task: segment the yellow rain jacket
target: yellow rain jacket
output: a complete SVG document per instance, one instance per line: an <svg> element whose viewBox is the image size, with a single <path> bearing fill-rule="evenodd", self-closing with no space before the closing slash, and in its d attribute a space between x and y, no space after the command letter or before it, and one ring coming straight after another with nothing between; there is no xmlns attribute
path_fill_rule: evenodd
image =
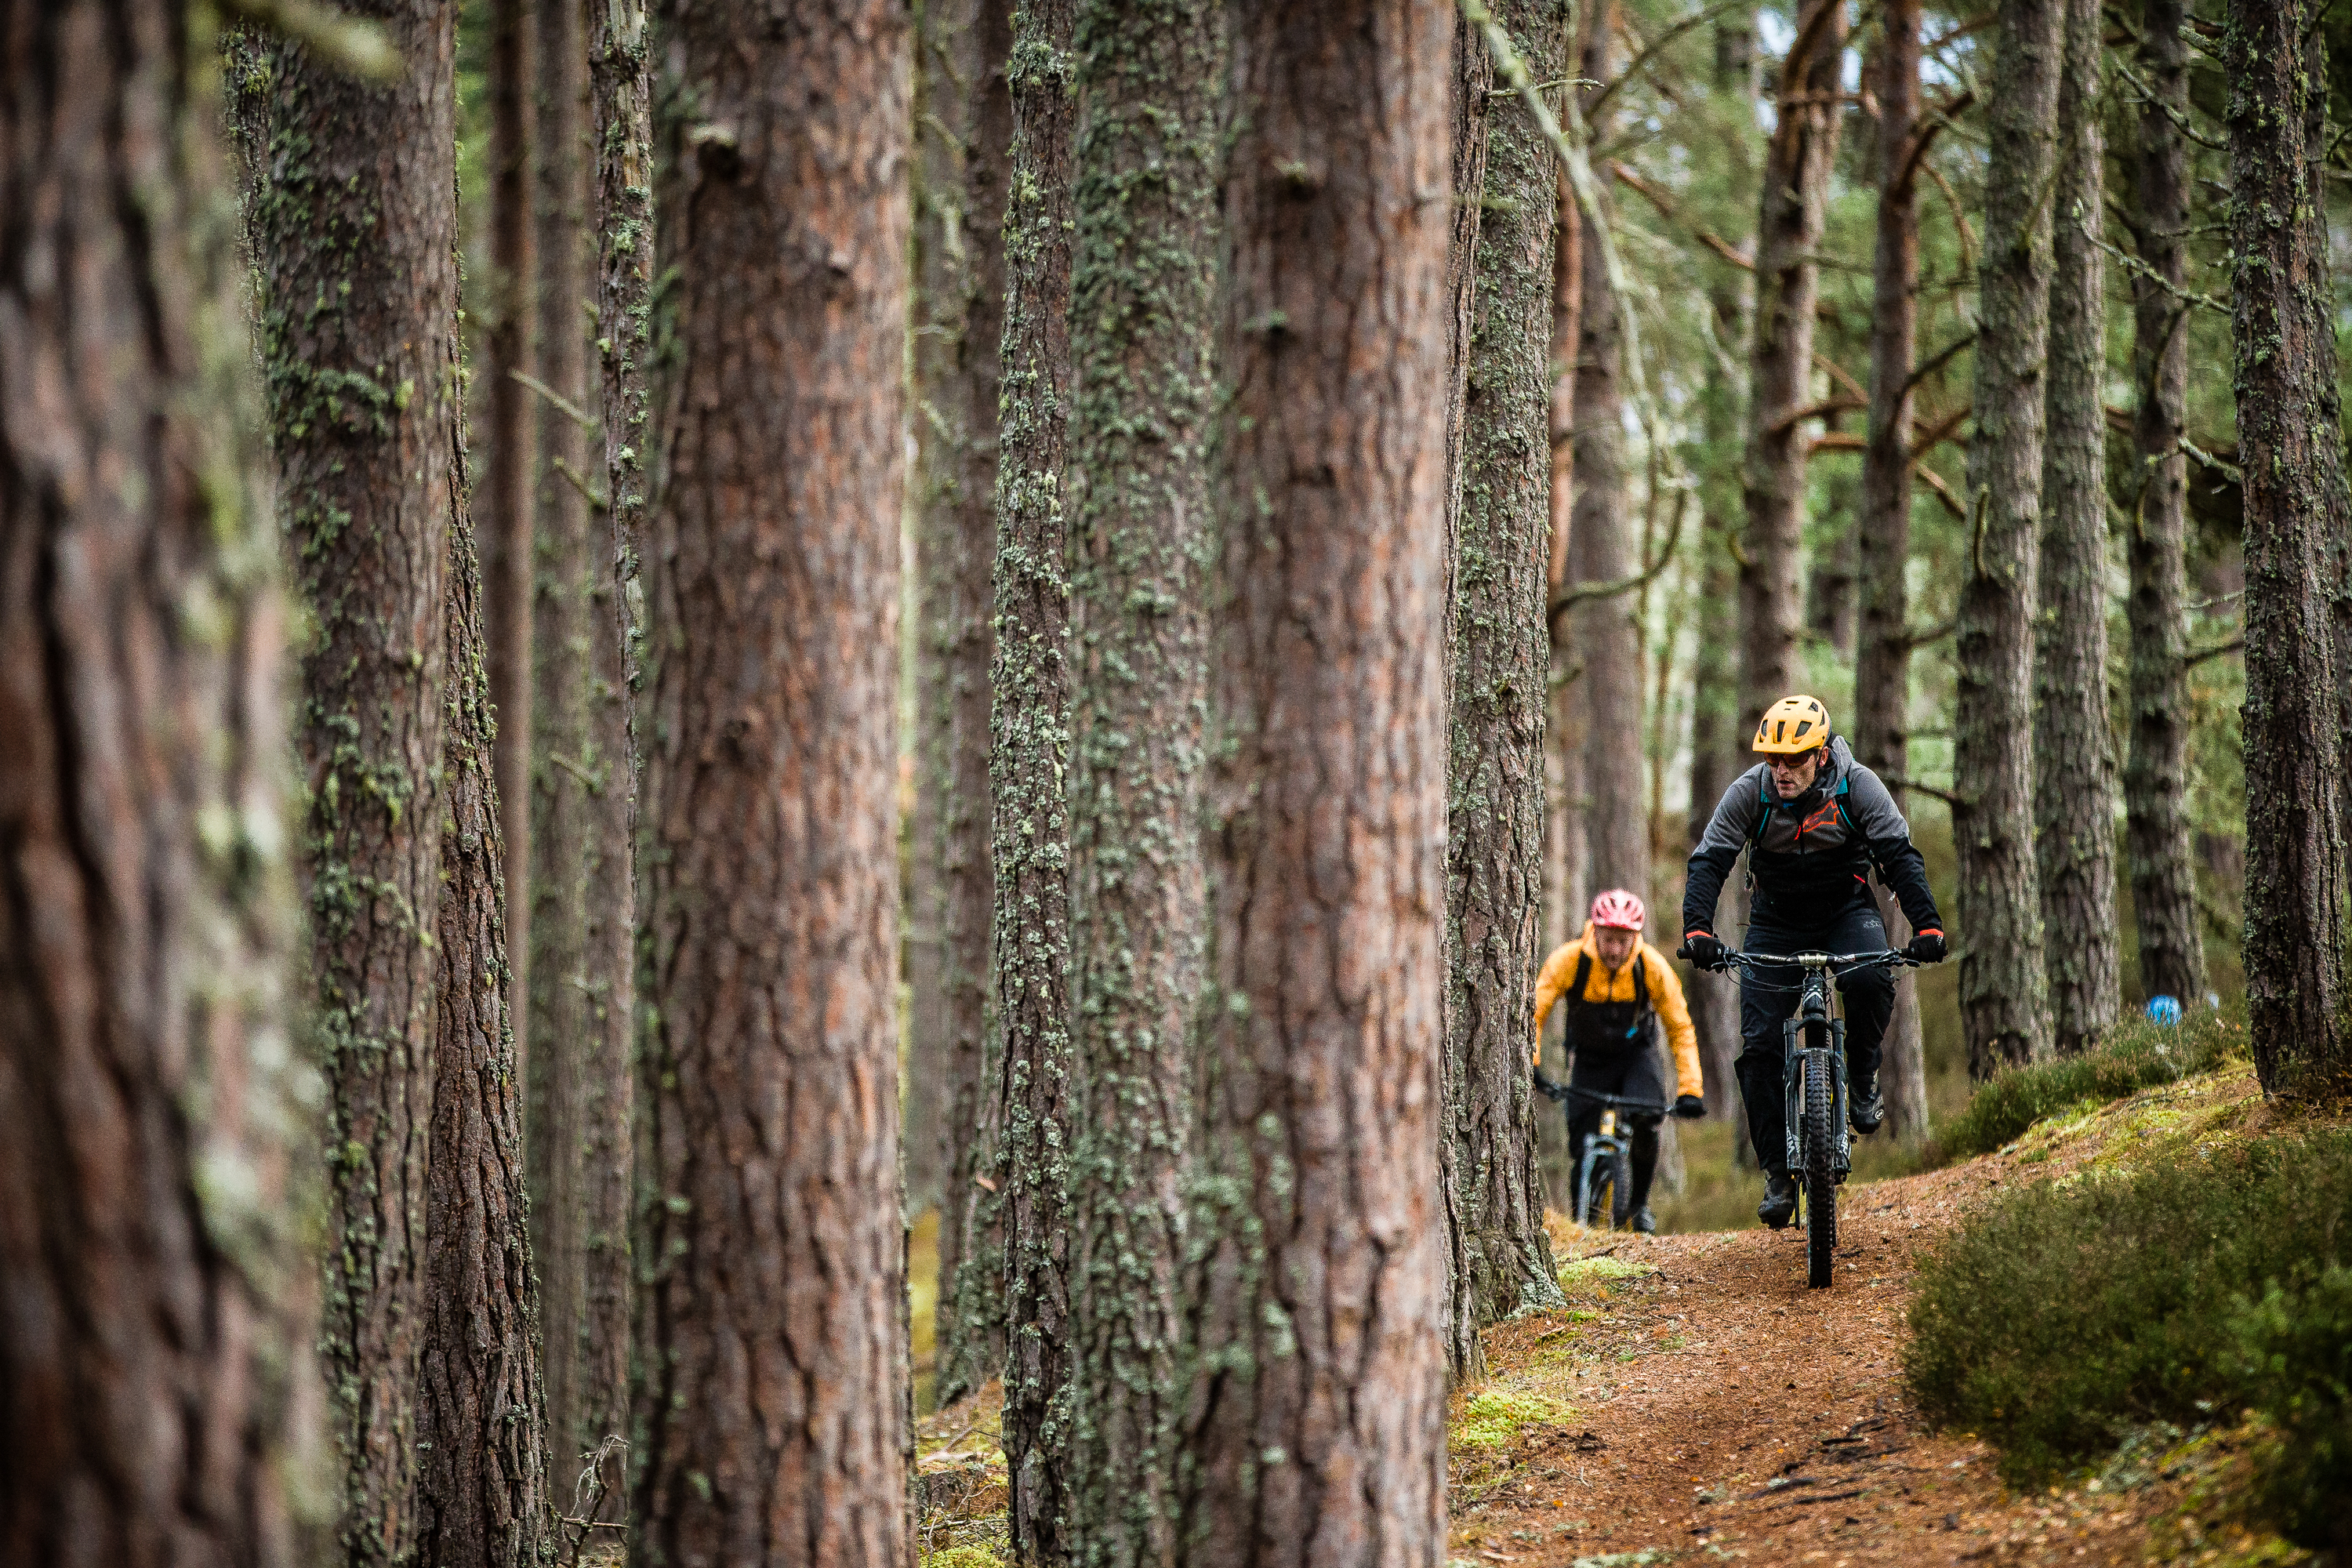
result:
<svg viewBox="0 0 2352 1568"><path fill-rule="evenodd" d="M1667 959L1645 941L1638 942L1633 960L1612 973L1601 960L1589 921L1577 939L1557 949L1541 967L1536 987L1534 1021L1538 1057L1542 1028L1552 1006L1572 982L1580 958L1589 953L1592 958L1582 1000L1596 1003L1633 1003L1635 999L1635 965L1646 966L1646 988L1651 1005L1664 1022L1675 1068L1678 1095L1701 1096L1703 1078L1696 1034L1679 977Z"/></svg>

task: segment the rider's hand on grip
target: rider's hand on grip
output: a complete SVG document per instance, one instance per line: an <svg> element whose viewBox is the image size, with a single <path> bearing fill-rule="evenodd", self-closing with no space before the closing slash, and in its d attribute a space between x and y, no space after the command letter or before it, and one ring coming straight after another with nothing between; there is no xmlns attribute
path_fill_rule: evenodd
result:
<svg viewBox="0 0 2352 1568"><path fill-rule="evenodd" d="M1538 1068L1533 1076L1535 1088L1548 1099L1556 1101L1563 1100L1568 1092L1566 1087L1549 1077Z"/></svg>
<svg viewBox="0 0 2352 1568"><path fill-rule="evenodd" d="M1943 962L1948 954L1948 946L1943 931L1929 929L1921 931L1913 937L1905 951L1906 957L1922 963L1936 963Z"/></svg>
<svg viewBox="0 0 2352 1568"><path fill-rule="evenodd" d="M1714 971L1720 968L1725 961L1727 951L1724 943L1712 933L1702 931L1686 932L1685 940L1677 952L1677 956L1694 963L1703 970Z"/></svg>
<svg viewBox="0 0 2352 1568"><path fill-rule="evenodd" d="M1706 1116L1705 1101L1697 1095L1683 1094L1678 1096L1673 1110L1674 1116L1683 1119L1698 1119Z"/></svg>

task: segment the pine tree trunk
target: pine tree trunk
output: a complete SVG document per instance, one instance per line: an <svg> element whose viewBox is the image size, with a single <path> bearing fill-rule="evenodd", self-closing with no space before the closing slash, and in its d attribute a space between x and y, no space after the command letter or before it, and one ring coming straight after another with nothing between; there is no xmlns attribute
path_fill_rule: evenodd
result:
<svg viewBox="0 0 2352 1568"><path fill-rule="evenodd" d="M982 1092L992 903L989 786L996 457L1003 288L1001 232L1012 121L1004 69L1010 45L1010 0L925 0L917 23L919 205L913 237L918 326L912 353L917 469L913 480L926 623L926 658L936 661L935 709L924 714L922 781L941 793L934 814L940 1037L927 1046L919 1064L942 1075L937 1101L943 1119L936 1394L944 1404L998 1375L1003 1366L1003 1262L994 1195L977 1180L992 1170L998 1096Z"/></svg>
<svg viewBox="0 0 2352 1568"><path fill-rule="evenodd" d="M596 693L591 731L613 781L594 800L596 842L620 846L618 866L607 858L595 884L605 895L590 908L589 951L616 946L622 955L581 1057L583 1258L578 1415L572 1440L601 1449L606 1438L629 1435L629 1400L634 1081L630 1060L635 987L635 926L640 878L635 860L639 770L635 717L640 692L643 591L639 575L646 497L647 301L652 261L650 106L644 0L600 0L592 12L589 66L597 271L595 293L603 468L609 532L604 547L609 579L598 594L590 635ZM605 1493L595 1518L615 1523L625 1516L626 1461L618 1450L605 1454L599 1478ZM554 1500L568 1513L590 1500L577 1494L578 1468L559 1462L554 1468ZM612 897L624 871L631 897L624 906Z"/></svg>
<svg viewBox="0 0 2352 1568"><path fill-rule="evenodd" d="M1009 1483L1008 1526L1017 1561L1047 1568L1068 1563L1070 1271L1067 1151L1071 1147L1066 769L1069 760L1069 596L1062 498L1068 470L1074 102L1070 92L1076 0L1019 0L1008 70L1013 131L1003 238L1005 282L998 459L991 771L995 911L993 951L1001 1139L996 1176L1002 1191L1007 1355L1002 1426Z"/></svg>
<svg viewBox="0 0 2352 1568"><path fill-rule="evenodd" d="M632 1562L896 1567L909 1557L895 1002L897 658L910 50L900 7L868 0L856 5L784 4L761 14L673 5L665 15L657 210L666 214L656 275L677 280L663 296L662 486L650 515L647 667L639 1031L642 1216Z"/></svg>
<svg viewBox="0 0 2352 1568"><path fill-rule="evenodd" d="M1076 239L1070 310L1072 473L1077 476L1070 546L1073 695L1069 791L1072 1038L1070 1550L1088 1563L1164 1563L1174 1551L1176 1426L1187 1391L1181 1381L1186 1205L1191 1181L1192 1043L1202 983L1205 901L1199 824L1206 673L1203 567L1209 549L1206 435L1213 405L1217 166L1215 110L1223 59L1223 19L1209 0L1084 0L1076 19Z"/></svg>
<svg viewBox="0 0 2352 1568"><path fill-rule="evenodd" d="M1975 434L1969 451L1969 542L1958 605L1955 773L1964 796L1952 808L1958 861L1959 1010L1974 1077L2045 1056L2050 1047L2040 898L2032 831L2032 664L2042 469L2043 384L2052 265L2050 206L2061 52L2060 0L2000 0L1989 119L1990 140L1973 398Z"/></svg>
<svg viewBox="0 0 2352 1568"><path fill-rule="evenodd" d="M534 23L551 0L490 0L488 271L483 370L486 458L481 486L488 679L498 730L495 754L506 858L502 870L506 885L516 891L508 923L512 962L509 1012L517 1019L527 1017L530 908L521 891L530 886L534 484L537 470L535 395L518 376L539 374L538 226L534 222L533 176L538 150L537 108L542 67ZM528 1077L528 1038L518 1039Z"/></svg>
<svg viewBox="0 0 2352 1568"><path fill-rule="evenodd" d="M451 409L444 435L457 458L448 470L449 556L446 608L441 884L436 926L437 1016L425 1221L425 1318L418 1377L415 1561L440 1568L538 1568L550 1525L545 1411L539 1366L541 1324L524 1178L523 1106L509 997L502 852L482 629L480 577L466 498L461 410ZM446 384L459 385L455 300L442 331Z"/></svg>
<svg viewBox="0 0 2352 1568"><path fill-rule="evenodd" d="M435 1081L435 914L441 901L446 605L455 396L448 351L457 301L451 69L454 9L443 0L405 0L383 17L407 72L390 86L364 85L291 43L275 51L268 172L251 209L269 416L289 557L315 627L303 658L299 752L309 796L303 838L309 895L314 1040L327 1084L330 1218L321 1348L342 1468L339 1559L352 1565L402 1563L415 1544L419 1362L427 1325L426 1182Z"/></svg>
<svg viewBox="0 0 2352 1568"><path fill-rule="evenodd" d="M2034 824L2053 1047L2063 1054L2088 1050L2115 1025L2121 997L2114 866L2115 773L2107 699L2105 265L2102 249L2104 189L2099 0L2066 0L2058 114L2058 167L2053 196L2053 270L2050 296L2049 358L2034 667Z"/></svg>
<svg viewBox="0 0 2352 1568"><path fill-rule="evenodd" d="M1210 786L1211 983L1202 1005L1204 1176L1194 1215L1196 1333L1180 1561L1231 1568L1301 1560L1342 1565L1436 1563L1444 1551L1444 1279L1435 1158L1441 1086L1444 717L1440 626L1444 489L1445 254L1446 122L1454 12L1443 0L1364 0L1311 14L1235 7L1223 368L1233 404L1221 437L1222 579L1211 654L1220 733Z"/></svg>
<svg viewBox="0 0 2352 1568"><path fill-rule="evenodd" d="M2188 149L2179 123L2188 114L2189 44L2179 35L2186 15L2182 0L2142 0L2137 56L2153 100L2143 106L2131 154L2137 248L2145 271L2133 271L2135 405L2132 436L2138 486L2124 539L2129 576L2128 749L2121 780L2127 823L2126 847L2142 988L2191 1004L2205 994L2206 977L2187 805L2190 708L2186 674L2186 456L2179 444L2186 431L2189 301L2184 298L2190 192Z"/></svg>
<svg viewBox="0 0 2352 1568"><path fill-rule="evenodd" d="M2338 568L2331 526L2341 516L2344 476L2340 430L2310 416L2326 399L2336 374L2324 253L2316 226L2299 216L2314 195L2305 174L2307 99L2323 89L2325 58L2304 36L2311 22L2305 0L2232 0L2226 12L2222 55L2228 78L2233 341L2245 522L2247 689L2243 718L2248 848L2245 948L2250 1041L2267 1092L2341 1089L2352 1068L2340 1007L2344 881L2339 715L2330 601Z"/></svg>
<svg viewBox="0 0 2352 1568"><path fill-rule="evenodd" d="M1571 678L1574 661L1567 616L1551 608L1570 586L1574 466L1575 404L1581 319L1581 217L1565 168L1556 172L1556 219L1550 347L1551 388L1549 421L1549 449L1547 632L1544 950L1547 953L1575 934L1585 882L1586 839L1583 813L1582 731Z"/></svg>
<svg viewBox="0 0 2352 1568"><path fill-rule="evenodd" d="M307 1563L324 1404L316 1369L317 1258L297 1233L311 1210L310 1078L293 1049L288 962L296 939L280 804L286 786L281 602L239 297L246 267L220 221L230 196L211 60L172 5L20 7L10 19L0 161L0 228L12 241L0 278L0 384L11 391L0 442L0 1562L151 1567L195 1562L283 1568Z"/></svg>
<svg viewBox="0 0 2352 1568"><path fill-rule="evenodd" d="M1635 597L1622 594L1585 601L1570 612L1570 639L1581 666L1575 700L1581 710L1588 856L1585 894L1619 886L1648 897L1649 847L1643 735L1642 648ZM1571 578L1585 584L1620 581L1639 572L1637 544L1628 496L1622 414L1623 302L1611 283L1601 246L1582 246L1574 465L1579 485L1572 506L1569 554ZM1580 74L1590 80L1609 79L1615 0L1597 0L1582 47ZM1588 128L1597 141L1608 129L1598 121ZM1571 923L1580 923L1580 910L1571 910Z"/></svg>
<svg viewBox="0 0 2352 1568"><path fill-rule="evenodd" d="M1916 175L1928 131L1919 125L1920 0L1887 0L1882 10L1882 42L1876 57L1878 190L1871 338L1871 398L1857 527L1859 623L1857 635L1854 719L1849 740L1858 759L1885 776L1898 781L1908 774L1911 635L1907 595L1914 428L1913 374L1916 347L1919 234ZM1902 973L1883 1052L1882 1086L1891 1133L1906 1146L1917 1146L1928 1132L1924 1047L1916 994L1911 976ZM1895 899L1881 886L1875 893L1890 943L1900 945L1912 934Z"/></svg>
<svg viewBox="0 0 2352 1568"><path fill-rule="evenodd" d="M572 1465L580 1445L580 1343L585 1260L582 1124L588 1040L614 977L604 970L616 955L586 947L591 910L612 903L608 860L619 847L597 841L593 815L599 795L620 784L618 758L603 756L590 732L594 678L589 664L594 595L608 579L579 489L585 472L583 432L552 399L535 395L529 826L530 883L509 882L510 903L530 903L524 1058L532 1252L541 1280L544 1342L542 1363L552 1454L559 1470ZM577 409L587 403L583 132L585 58L580 0L535 0L536 120L532 170L538 379Z"/></svg>
<svg viewBox="0 0 2352 1568"><path fill-rule="evenodd" d="M1541 898L1549 509L1550 331L1554 306L1555 153L1522 103L1510 100L1490 114L1483 177L1471 206L1483 212L1476 236L1463 420L1461 494L1450 565L1445 1103L1447 1133L1439 1145L1450 1245L1449 1360L1457 1381L1479 1373L1478 1330L1527 1309L1562 1302L1544 1221L1529 1058ZM1568 57L1565 20L1553 0L1506 0L1494 13L1538 81L1561 75ZM1465 26L1456 39L1485 54L1484 40ZM1457 91L1483 94L1476 81L1457 76Z"/></svg>
<svg viewBox="0 0 2352 1568"><path fill-rule="evenodd" d="M1844 0L1803 0L1776 87L1777 126L1768 144L1759 198L1757 265L1758 305L1750 352L1749 404L1743 484L1746 523L1740 598L1742 658L1740 737L1752 736L1765 706L1795 689L1801 677L1798 638L1802 607L1800 570L1808 437L1797 415L1810 403L1818 268L1830 174L1835 163L1842 119L1838 99L1847 26Z"/></svg>

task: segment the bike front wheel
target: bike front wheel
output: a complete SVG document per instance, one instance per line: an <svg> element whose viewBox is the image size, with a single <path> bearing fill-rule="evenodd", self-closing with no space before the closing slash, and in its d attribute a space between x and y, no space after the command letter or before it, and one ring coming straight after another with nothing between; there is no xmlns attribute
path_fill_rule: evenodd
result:
<svg viewBox="0 0 2352 1568"><path fill-rule="evenodd" d="M1836 1233L1837 1175L1834 1168L1837 1101L1835 1088L1819 1058L1807 1062L1803 1089L1802 1171L1808 1243L1809 1287L1823 1289L1832 1284Z"/></svg>
<svg viewBox="0 0 2352 1568"><path fill-rule="evenodd" d="M1578 1218L1590 1228L1620 1229L1630 1217L1630 1158L1622 1148L1611 1152L1595 1152L1587 1155L1582 1184L1583 1204Z"/></svg>

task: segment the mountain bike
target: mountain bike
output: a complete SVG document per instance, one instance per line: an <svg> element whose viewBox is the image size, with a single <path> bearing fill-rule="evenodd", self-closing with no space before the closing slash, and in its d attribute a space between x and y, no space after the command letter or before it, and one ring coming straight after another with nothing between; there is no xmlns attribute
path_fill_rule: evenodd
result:
<svg viewBox="0 0 2352 1568"><path fill-rule="evenodd" d="M1801 1001L1795 1013L1783 1023L1786 1169L1798 1178L1801 1207L1808 1240L1808 1286L1823 1289L1832 1284L1836 1233L1836 1192L1852 1167L1843 1022L1832 1000L1833 977L1868 967L1917 965L1899 951L1888 950L1837 955L1817 952L1781 954L1730 952L1721 967L1742 967L1755 982L1766 969L1801 970Z"/></svg>
<svg viewBox="0 0 2352 1568"><path fill-rule="evenodd" d="M1602 1105L1601 1126L1587 1139L1575 1177L1572 1214L1579 1223L1596 1228L1613 1229L1624 1226L1632 1216L1631 1129L1621 1118L1621 1112L1664 1115L1664 1106L1566 1084L1539 1086L1548 1096L1569 1102Z"/></svg>

